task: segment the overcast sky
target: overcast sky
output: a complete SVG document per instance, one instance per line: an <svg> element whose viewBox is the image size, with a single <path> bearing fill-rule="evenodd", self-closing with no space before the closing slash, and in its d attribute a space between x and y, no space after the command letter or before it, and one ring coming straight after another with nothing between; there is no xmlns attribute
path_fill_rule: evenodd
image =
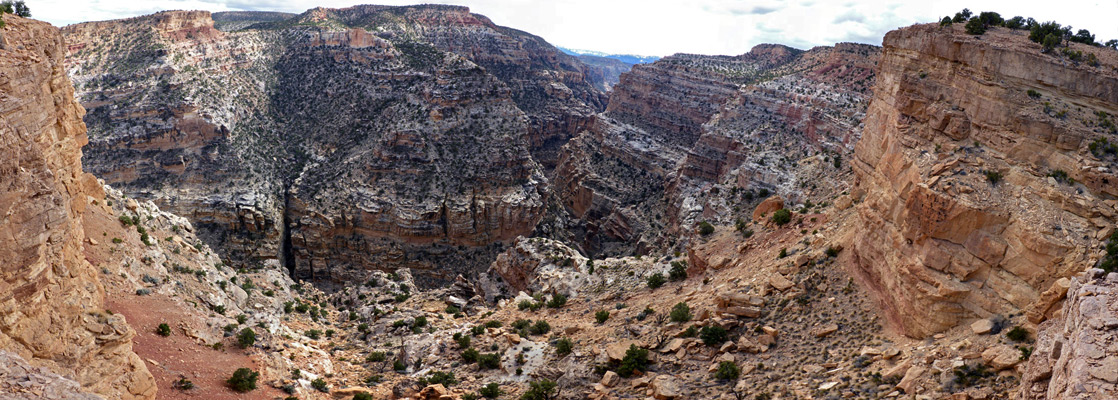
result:
<svg viewBox="0 0 1118 400"><path fill-rule="evenodd" d="M666 55L679 52L707 54L741 54L760 43L779 43L801 48L846 41L879 44L883 35L891 29L919 22L932 22L967 7L974 11L997 11L1005 17L1020 15L1043 21L1052 20L1081 29L1089 29L1101 41L1118 37L1118 0L1065 0L1055 1L1021 0L982 1L968 0L867 0L849 1L803 0L445 0L441 3L468 5L473 12L489 16L495 23L527 31L543 37L555 45L573 48L645 55ZM213 11L242 10L266 10L298 13L317 6L344 7L364 3L360 0L26 0L34 17L60 26L78 22L123 18L172 9L199 9ZM415 1L382 0L371 3L396 5L415 4Z"/></svg>

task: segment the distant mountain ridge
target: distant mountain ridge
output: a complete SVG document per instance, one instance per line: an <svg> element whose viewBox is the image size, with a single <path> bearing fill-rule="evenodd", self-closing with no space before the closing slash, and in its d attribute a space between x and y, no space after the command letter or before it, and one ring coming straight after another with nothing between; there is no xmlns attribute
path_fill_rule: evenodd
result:
<svg viewBox="0 0 1118 400"><path fill-rule="evenodd" d="M662 57L656 56L651 56L627 54L612 54L598 51L566 48L557 46L558 49L567 54L577 56L584 56L582 55L615 59L631 65L636 64L643 64L655 62Z"/></svg>

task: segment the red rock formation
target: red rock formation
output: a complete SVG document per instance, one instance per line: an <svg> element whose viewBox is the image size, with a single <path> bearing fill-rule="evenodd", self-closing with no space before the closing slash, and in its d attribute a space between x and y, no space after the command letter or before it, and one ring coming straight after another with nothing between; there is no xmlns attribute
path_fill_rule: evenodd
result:
<svg viewBox="0 0 1118 400"><path fill-rule="evenodd" d="M1020 31L996 28L981 36L965 35L960 26L918 25L886 34L873 100L867 112L863 136L856 148L855 168L860 220L853 250L857 257L857 272L865 277L883 305L890 320L909 336L921 337L950 328L965 318L1050 306L1039 296L1058 279L1080 270L1096 257L1090 250L1112 228L1116 212L1115 158L1091 153L1089 143L1108 135L1095 124L1097 116L1118 114L1118 78L1111 66L1118 64L1114 52L1104 49L1073 46L1087 52L1100 52L1103 66L1075 65L1055 53L1045 54ZM1071 186L1048 177L1062 172L1075 179ZM1029 89L1038 92L1040 99L1028 95Z"/></svg>
<svg viewBox="0 0 1118 400"><path fill-rule="evenodd" d="M151 374L130 348L134 333L121 316L103 311L103 290L98 280L98 272L83 256L84 232L80 215L91 201L105 197L94 177L81 171L81 146L87 143L82 107L73 98L73 88L63 68L64 45L58 29L44 23L7 15L2 17L7 25L0 31L0 175L0 252L0 257L6 261L0 269L0 347L80 383L84 389L115 399L154 399L155 387Z"/></svg>

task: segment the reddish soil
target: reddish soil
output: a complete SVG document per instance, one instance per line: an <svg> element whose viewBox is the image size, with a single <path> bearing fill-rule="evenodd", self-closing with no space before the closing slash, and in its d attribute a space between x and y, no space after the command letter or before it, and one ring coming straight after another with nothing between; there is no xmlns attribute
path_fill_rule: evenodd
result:
<svg viewBox="0 0 1118 400"><path fill-rule="evenodd" d="M263 399L284 398L285 394L259 382L257 390L243 394L234 392L226 386L225 382L237 368L247 367L259 372L260 368L254 360L235 347L220 351L207 347L184 335L178 324L185 323L193 325L200 322L192 320L193 313L184 309L174 300L161 295L137 296L133 294L108 294L105 308L124 315L137 334L133 341L133 349L146 363L158 384L158 399ZM190 380L196 387L187 391L175 389L172 384L182 377ZM155 333L158 324L166 322L172 326L172 336L162 337Z"/></svg>
<svg viewBox="0 0 1118 400"><path fill-rule="evenodd" d="M117 274L124 255L113 248L143 248L135 229L125 228L110 211L98 206L89 206L83 216L83 221L88 237L97 242L96 246L89 240L84 247L86 259L98 269L104 268L111 272L100 277L105 289L105 309L124 315L128 323L138 334L133 340L133 349L144 361L158 383L157 399L281 399L288 395L265 385L261 379L256 390L243 394L232 391L225 382L237 368L246 367L259 371L258 363L226 339L226 350L217 351L183 334L183 324L198 328L205 326L197 310L192 310L177 300L160 294L139 296L134 293L135 288ZM173 387L174 382L184 377L194 384L194 389L184 391ZM160 323L168 323L172 328L172 335L166 338L154 333ZM114 246L111 238L121 238L131 246ZM131 254L138 259L140 254Z"/></svg>

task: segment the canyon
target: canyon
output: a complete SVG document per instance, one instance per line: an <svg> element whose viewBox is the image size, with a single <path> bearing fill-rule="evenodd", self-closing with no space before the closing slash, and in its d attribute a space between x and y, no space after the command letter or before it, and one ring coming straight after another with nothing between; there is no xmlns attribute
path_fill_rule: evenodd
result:
<svg viewBox="0 0 1118 400"><path fill-rule="evenodd" d="M876 46L846 42L804 50L764 43L738 56L679 54L631 67L566 54L539 37L496 24L462 6L314 8L303 13L168 11L123 20L81 23L62 28L7 14L0 32L0 200L0 255L14 261L0 271L0 395L16 398L278 398L475 399L491 390L528 400L548 381L561 388L549 398L615 399L870 398L1040 399L1110 398L1118 394L1114 337L1118 249L1118 159L1114 116L1118 114L1118 50L1067 41L1051 52L1028 38L1028 31L997 26L975 35L959 24L919 24L893 30ZM259 387L242 395L226 379L240 366L259 373Z"/></svg>

